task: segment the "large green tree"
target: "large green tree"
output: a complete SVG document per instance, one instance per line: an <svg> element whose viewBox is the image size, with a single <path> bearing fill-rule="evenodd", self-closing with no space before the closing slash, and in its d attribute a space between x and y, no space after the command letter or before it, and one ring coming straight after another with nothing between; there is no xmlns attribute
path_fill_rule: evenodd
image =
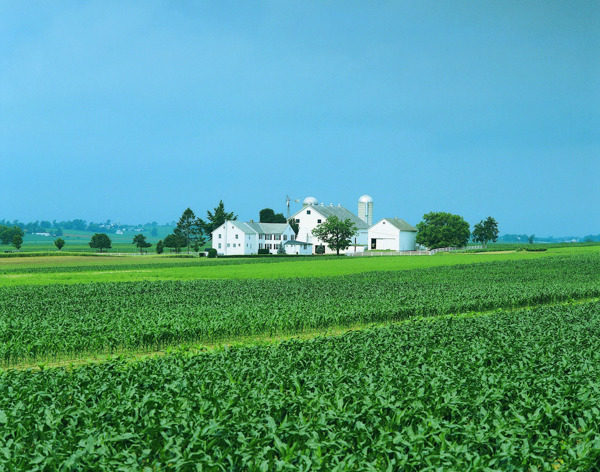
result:
<svg viewBox="0 0 600 472"><path fill-rule="evenodd" d="M147 242L146 240L146 236L142 234L138 234L134 236L132 244L134 244L140 249L140 253L143 253L143 249L148 248L152 246L152 244Z"/></svg>
<svg viewBox="0 0 600 472"><path fill-rule="evenodd" d="M163 243L164 247L175 249L175 253L179 253L182 247L185 247L186 241L182 236L175 234L170 234L164 239Z"/></svg>
<svg viewBox="0 0 600 472"><path fill-rule="evenodd" d="M335 216L331 216L322 223L315 227L312 231L313 235L328 245L330 249L335 250L338 256L340 251L348 248L352 242L352 237L357 234L356 224L349 219L342 220Z"/></svg>
<svg viewBox="0 0 600 472"><path fill-rule="evenodd" d="M259 221L262 223L286 223L286 219L282 213L275 213L273 209L265 208L259 211Z"/></svg>
<svg viewBox="0 0 600 472"><path fill-rule="evenodd" d="M195 243L202 244L204 243L203 232L201 220L196 217L193 211L188 207L183 213L179 220L175 229L174 234L182 238L185 242L183 246L186 246L189 254L190 246Z"/></svg>
<svg viewBox="0 0 600 472"><path fill-rule="evenodd" d="M13 240L16 235L20 236L22 239L24 236L24 231L20 227L16 226L9 227L9 226L0 225L0 243L5 245L12 244Z"/></svg>
<svg viewBox="0 0 600 472"><path fill-rule="evenodd" d="M489 242L496 242L498 239L499 230L498 232L498 224L495 219L490 216L485 220L480 221L479 223L475 224L472 234L474 241L482 243L485 246Z"/></svg>
<svg viewBox="0 0 600 472"><path fill-rule="evenodd" d="M110 249L112 243L110 238L107 234L103 233L95 233L91 238L89 244L90 248L95 249L99 249L102 254L103 249Z"/></svg>
<svg viewBox="0 0 600 472"><path fill-rule="evenodd" d="M423 215L423 221L417 224L417 231L416 242L430 249L446 247L463 247L467 245L470 235L470 228L468 223L460 216L445 212L431 212Z"/></svg>
<svg viewBox="0 0 600 472"><path fill-rule="evenodd" d="M200 226L205 234L208 238L212 239L212 232L223 224L227 220L237 220L237 215L234 214L234 212L226 212L225 210L223 201L221 200L218 206L214 208L213 212L207 210L207 222L199 218Z"/></svg>

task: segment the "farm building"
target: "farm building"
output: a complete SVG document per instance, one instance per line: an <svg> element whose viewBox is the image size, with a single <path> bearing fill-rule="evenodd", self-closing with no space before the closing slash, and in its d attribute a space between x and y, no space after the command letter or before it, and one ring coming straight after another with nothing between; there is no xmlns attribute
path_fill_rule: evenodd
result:
<svg viewBox="0 0 600 472"><path fill-rule="evenodd" d="M268 249L270 253L276 254L279 245L295 239L295 234L289 224L285 223L258 223L251 221L246 223L233 220L229 220L212 232L212 247L216 249L218 254L223 255L246 255L257 254L259 249Z"/></svg>
<svg viewBox="0 0 600 472"><path fill-rule="evenodd" d="M369 248L375 250L412 251L415 250L415 245L417 229L402 219L396 218L386 218L381 220L369 228L368 232Z"/></svg>
<svg viewBox="0 0 600 472"><path fill-rule="evenodd" d="M311 255L313 251L312 244L300 241L294 240L288 240L284 245L285 250L286 254L303 255Z"/></svg>
<svg viewBox="0 0 600 472"><path fill-rule="evenodd" d="M324 245L327 253L336 253L330 249L321 241L312 235L312 230L331 216L335 216L342 220L350 219L356 226L358 233L354 239L349 251L361 252L366 249L369 225L369 220L372 221L373 203L372 198L367 195L363 195L359 200L358 205L358 210L360 217L340 205L334 206L333 204L325 205L323 203L319 204L316 198L312 197L308 197L303 200L303 208L290 217L299 225L298 240L304 241L312 244L313 252L317 245Z"/></svg>

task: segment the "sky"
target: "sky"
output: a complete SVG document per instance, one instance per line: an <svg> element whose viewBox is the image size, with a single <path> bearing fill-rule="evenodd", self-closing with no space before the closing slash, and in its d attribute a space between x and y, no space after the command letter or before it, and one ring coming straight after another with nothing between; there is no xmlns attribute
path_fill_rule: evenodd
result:
<svg viewBox="0 0 600 472"><path fill-rule="evenodd" d="M0 219L116 221L132 223L175 221L188 206L201 218L221 200L243 220L258 219L259 210L266 207L285 213L286 196L301 200L310 195L327 204L340 204L355 212L359 196L367 194L374 198L374 219L399 216L415 226L429 211L445 211L461 215L472 225L491 215L499 222L500 233L534 233L540 236L600 234L600 1L416 2L244 1L5 1L0 4Z"/></svg>

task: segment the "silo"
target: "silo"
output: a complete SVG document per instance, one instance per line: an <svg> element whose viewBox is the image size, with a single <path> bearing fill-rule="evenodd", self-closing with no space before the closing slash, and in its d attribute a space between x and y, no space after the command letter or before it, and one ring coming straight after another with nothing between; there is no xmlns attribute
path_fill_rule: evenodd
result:
<svg viewBox="0 0 600 472"><path fill-rule="evenodd" d="M373 199L368 195L364 195L359 198L358 205L358 217L364 221L370 226L373 224Z"/></svg>

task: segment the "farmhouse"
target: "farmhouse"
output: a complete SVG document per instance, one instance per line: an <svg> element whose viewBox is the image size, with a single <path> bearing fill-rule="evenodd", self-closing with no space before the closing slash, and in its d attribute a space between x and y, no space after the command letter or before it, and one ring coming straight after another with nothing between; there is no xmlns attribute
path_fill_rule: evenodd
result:
<svg viewBox="0 0 600 472"><path fill-rule="evenodd" d="M320 240L312 235L312 230L331 216L335 216L342 220L350 219L356 226L358 233L352 242L349 251L361 252L364 251L367 245L369 222L372 222L373 200L369 195L364 195L359 199L358 206L359 217L346 208L340 205L334 206L333 204L325 205L323 203L319 204L316 198L312 197L308 197L303 200L303 208L290 217L299 225L298 240L304 241L312 244L313 253L317 245L324 245L327 253L334 253L337 251L332 251Z"/></svg>
<svg viewBox="0 0 600 472"><path fill-rule="evenodd" d="M279 246L295 239L295 234L289 224L285 223L258 223L251 221L246 223L233 220L229 220L212 232L212 247L216 249L218 254L223 255L246 255L257 254L259 249L267 249L272 254L276 254Z"/></svg>
<svg viewBox="0 0 600 472"><path fill-rule="evenodd" d="M381 220L369 228L368 232L369 248L373 250L413 251L415 248L417 229L402 219L396 218L386 218Z"/></svg>

